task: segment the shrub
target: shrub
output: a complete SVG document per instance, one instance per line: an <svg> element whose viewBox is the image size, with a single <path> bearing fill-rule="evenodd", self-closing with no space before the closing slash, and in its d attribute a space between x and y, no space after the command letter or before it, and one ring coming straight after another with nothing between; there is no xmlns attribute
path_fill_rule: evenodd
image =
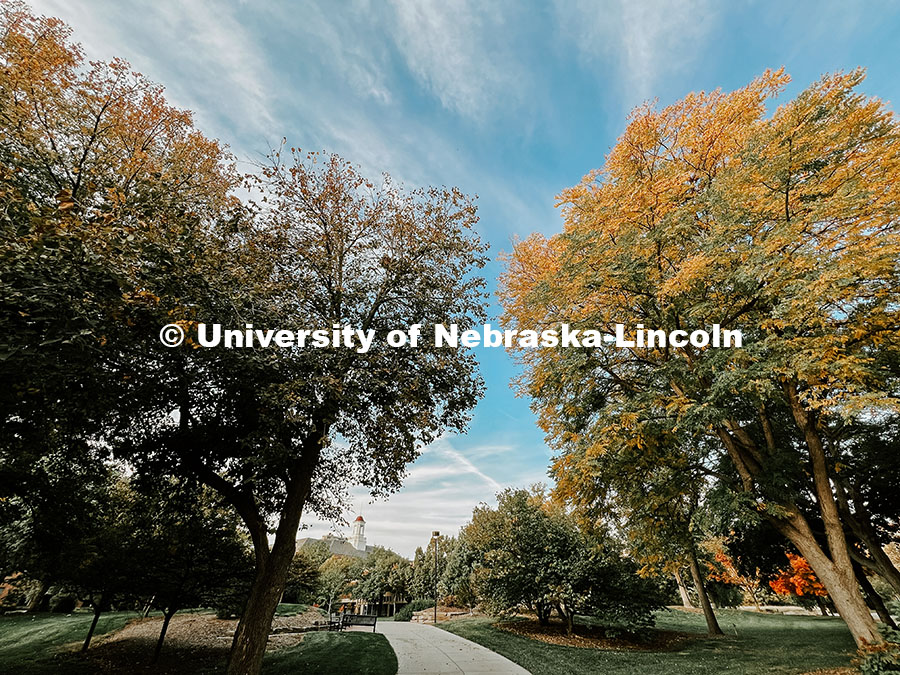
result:
<svg viewBox="0 0 900 675"><path fill-rule="evenodd" d="M858 656L853 663L858 666L862 675L878 675L882 673L895 673L900 672L900 631L883 626L879 628L887 641L881 645L865 645L858 650Z"/></svg>
<svg viewBox="0 0 900 675"><path fill-rule="evenodd" d="M423 599L415 599L396 612L393 617L394 621L410 621L412 616L416 612L433 607L435 603L431 600Z"/></svg>
<svg viewBox="0 0 900 675"><path fill-rule="evenodd" d="M707 591L717 607L725 607L734 608L740 606L744 600L744 595L742 589L736 585L724 583L720 581L711 580L707 582Z"/></svg>

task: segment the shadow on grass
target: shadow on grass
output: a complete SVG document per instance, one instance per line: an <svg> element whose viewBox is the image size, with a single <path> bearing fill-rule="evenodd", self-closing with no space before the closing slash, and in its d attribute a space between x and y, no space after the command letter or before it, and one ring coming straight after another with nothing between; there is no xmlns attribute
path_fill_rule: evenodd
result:
<svg viewBox="0 0 900 675"><path fill-rule="evenodd" d="M58 648L70 643L77 643L84 640L93 617L92 612L86 611L66 615L45 613L22 615L0 616L0 672L21 675L39 675L62 672L78 674L95 672L91 665L66 653L60 653ZM137 612L110 612L101 615L94 633L95 637L120 629L130 620L138 617Z"/></svg>

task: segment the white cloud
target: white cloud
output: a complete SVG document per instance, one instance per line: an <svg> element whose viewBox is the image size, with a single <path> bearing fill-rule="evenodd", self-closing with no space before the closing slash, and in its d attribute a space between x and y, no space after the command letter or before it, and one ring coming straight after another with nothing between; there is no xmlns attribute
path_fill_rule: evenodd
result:
<svg viewBox="0 0 900 675"><path fill-rule="evenodd" d="M689 65L700 52L715 19L715 5L709 0L648 0L640 2L621 0L605 3L598 3L592 0L556 0L555 7L562 40L573 40L590 67L606 62L618 60L625 87L629 92L629 105L645 100L651 96L663 77Z"/></svg>
<svg viewBox="0 0 900 675"><path fill-rule="evenodd" d="M496 445L474 446L471 451L455 447L458 440L444 437L427 448L412 466L402 489L388 499L375 501L362 489L352 490L352 505L344 514L345 520L350 521L360 512L365 517L367 544L387 546L403 555L411 556L417 546L425 546L433 529L454 537L470 519L473 509L480 503L495 504L495 494L507 486L527 487L546 478L531 471L516 473L506 462L502 484L472 460L478 457L502 455L515 450L510 446ZM311 516L304 519L305 529L300 536L317 537L329 532L350 533L346 526L318 520Z"/></svg>
<svg viewBox="0 0 900 675"><path fill-rule="evenodd" d="M186 3L169 3L148 1L123 3L112 0L93 1L90 12L75 3L58 0L36 0L32 3L37 12L61 18L75 28L74 39L83 44L88 58L108 60L116 55L128 59L133 68L166 86L166 96L173 104L195 111L198 126L211 135L233 140L236 131L247 137L256 138L258 146L279 127L274 118L279 87L259 45L226 4L199 0Z"/></svg>
<svg viewBox="0 0 900 675"><path fill-rule="evenodd" d="M445 108L471 118L482 119L488 111L520 103L527 75L510 50L508 18L493 3L473 3L468 0L445 0L441 2L419 2L415 0L393 0L394 17L393 34L397 48L404 56L407 66L417 79L437 97Z"/></svg>

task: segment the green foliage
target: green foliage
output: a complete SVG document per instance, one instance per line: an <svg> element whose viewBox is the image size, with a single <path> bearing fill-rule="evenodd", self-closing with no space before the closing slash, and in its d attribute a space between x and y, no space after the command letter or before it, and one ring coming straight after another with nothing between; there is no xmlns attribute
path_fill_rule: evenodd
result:
<svg viewBox="0 0 900 675"><path fill-rule="evenodd" d="M508 489L498 495L498 509L483 506L476 509L471 522L464 530L461 537L474 555L474 578L479 597L490 612L502 615L524 606L534 609L542 625L548 622L551 611L555 609L572 632L575 614L596 616L614 626L647 625L652 622L652 611L661 605L661 600L653 583L638 577L637 566L608 541L586 537L578 528L574 519L557 506L547 502L542 492Z"/></svg>
<svg viewBox="0 0 900 675"><path fill-rule="evenodd" d="M321 540L315 541L306 541L300 550L309 561L318 568L332 556L327 543Z"/></svg>
<svg viewBox="0 0 900 675"><path fill-rule="evenodd" d="M885 639L885 643L878 645L865 645L859 649L857 658L854 662L858 667L862 675L878 675L882 673L895 673L900 672L900 631L886 626L880 626L880 630Z"/></svg>
<svg viewBox="0 0 900 675"><path fill-rule="evenodd" d="M71 593L63 592L51 597L49 601L49 609L51 613L62 614L67 614L72 612L75 608L78 600L77 596Z"/></svg>
<svg viewBox="0 0 900 675"><path fill-rule="evenodd" d="M440 581L445 572L450 552L454 546L453 539L442 534L437 540L437 564L435 564L435 540L431 538L424 548L418 546L413 556L412 575L410 580L409 593L412 597L419 598L434 597L436 592L441 593Z"/></svg>
<svg viewBox="0 0 900 675"><path fill-rule="evenodd" d="M394 621L409 622L411 619L413 614L422 610L434 607L434 601L426 599L414 599L395 613L393 619Z"/></svg>
<svg viewBox="0 0 900 675"><path fill-rule="evenodd" d="M328 613L332 612L333 605L349 587L352 577L352 572L354 568L354 559L344 556L333 556L324 562L319 568L317 594L320 600L320 604Z"/></svg>
<svg viewBox="0 0 900 675"><path fill-rule="evenodd" d="M391 597L402 598L406 596L409 577L409 561L391 550L376 546L371 553L357 564L356 584L353 589L353 595L358 598L365 599L370 602L381 602L382 598L386 593L390 593Z"/></svg>
<svg viewBox="0 0 900 675"><path fill-rule="evenodd" d="M452 538L447 542L449 549L447 553L445 568L439 582L439 592L450 606L473 608L478 601L475 583L474 567L475 555L462 537Z"/></svg>
<svg viewBox="0 0 900 675"><path fill-rule="evenodd" d="M253 562L250 548L237 517L230 509L224 508L211 489L185 481L146 478L135 482L128 508L119 516L132 531L135 564L130 581L134 588L142 591L146 597L154 597L154 606L169 612L196 606L227 606L232 612L245 599L253 574Z"/></svg>
<svg viewBox="0 0 900 675"><path fill-rule="evenodd" d="M723 608L734 608L738 607L744 603L744 594L742 589L738 586L718 581L706 581L706 588L711 600L716 607Z"/></svg>
<svg viewBox="0 0 900 675"><path fill-rule="evenodd" d="M283 602L290 603L313 602L315 593L319 586L319 563L316 562L311 553L304 548L296 552L289 568L284 592L282 598Z"/></svg>

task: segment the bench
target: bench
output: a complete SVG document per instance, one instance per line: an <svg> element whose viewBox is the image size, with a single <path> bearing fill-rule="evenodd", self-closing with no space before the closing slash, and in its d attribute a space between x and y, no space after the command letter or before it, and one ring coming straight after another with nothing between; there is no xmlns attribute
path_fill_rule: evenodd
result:
<svg viewBox="0 0 900 675"><path fill-rule="evenodd" d="M330 614L326 626L327 626L327 630L331 631L335 630L340 631L342 628L342 614Z"/></svg>
<svg viewBox="0 0 900 675"><path fill-rule="evenodd" d="M344 614L342 620L342 628L349 626L372 626L374 634L377 617L376 615L350 614Z"/></svg>

